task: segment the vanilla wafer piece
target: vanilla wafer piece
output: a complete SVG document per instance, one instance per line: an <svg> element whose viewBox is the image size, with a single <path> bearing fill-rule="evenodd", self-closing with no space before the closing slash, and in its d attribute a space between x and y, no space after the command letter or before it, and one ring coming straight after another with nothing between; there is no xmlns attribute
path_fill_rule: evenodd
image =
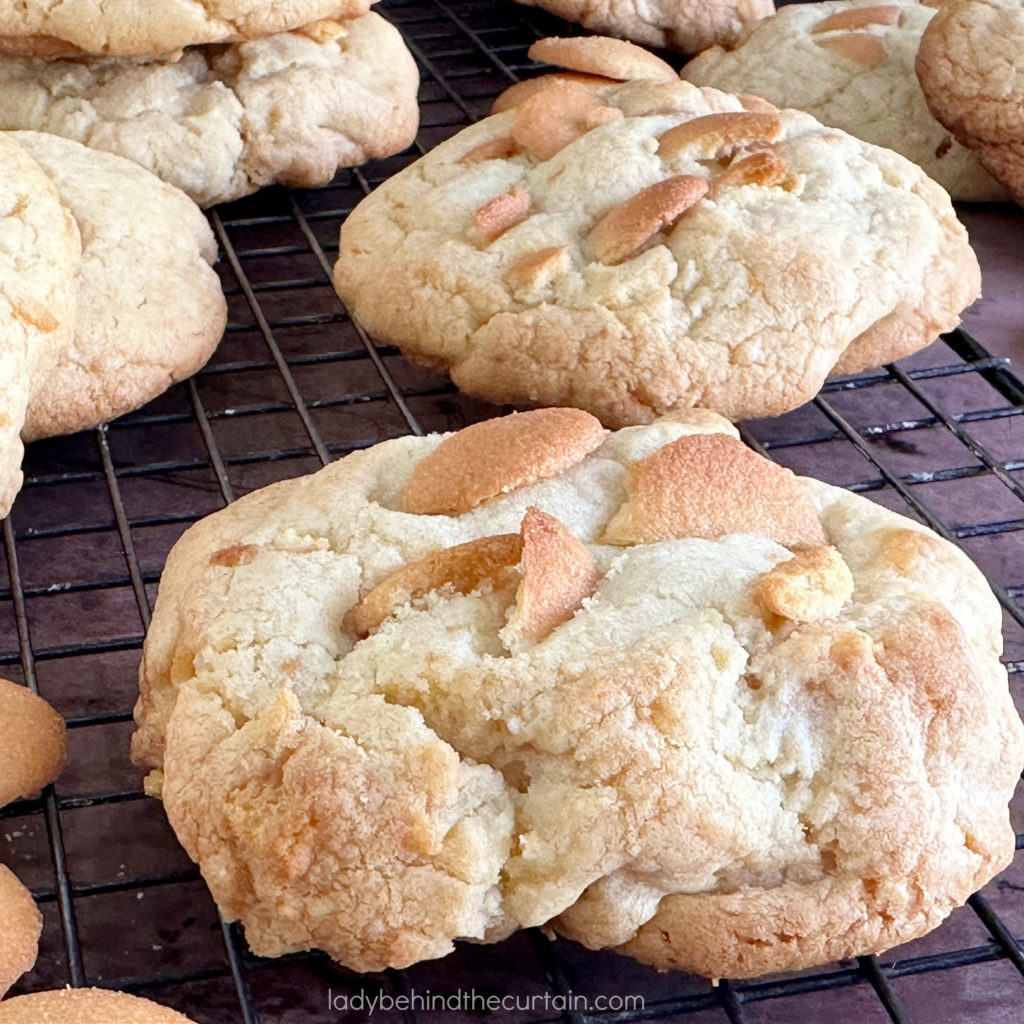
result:
<svg viewBox="0 0 1024 1024"><path fill-rule="evenodd" d="M643 48L627 41L601 36L579 36L575 37L547 37L532 44L527 53L534 60L555 65L572 71L619 80L674 80L677 76L671 65Z"/></svg>
<svg viewBox="0 0 1024 1024"><path fill-rule="evenodd" d="M419 462L403 488L402 511L414 514L456 515L469 511L491 498L557 474L579 461L602 442L605 433L597 419L583 411L572 409L547 409L482 421L450 435L426 458Z"/></svg>

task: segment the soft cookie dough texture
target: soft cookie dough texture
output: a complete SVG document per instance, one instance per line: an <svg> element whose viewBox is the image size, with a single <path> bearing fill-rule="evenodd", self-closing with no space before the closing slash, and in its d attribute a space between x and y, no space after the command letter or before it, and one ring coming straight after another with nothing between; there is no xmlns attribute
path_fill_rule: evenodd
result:
<svg viewBox="0 0 1024 1024"><path fill-rule="evenodd" d="M729 45L747 24L770 15L775 9L773 0L635 0L610 3L605 0L518 0L524 4L540 7L566 20L580 24L592 31L611 35L649 46L674 49L686 53L697 53L715 44Z"/></svg>
<svg viewBox="0 0 1024 1024"><path fill-rule="evenodd" d="M917 164L957 200L988 201L1005 199L1005 190L988 174L971 151L960 145L930 113L913 68L920 40L936 9L908 0L831 0L823 3L788 4L771 17L751 26L731 48L713 47L683 66L681 77L697 85L757 94L778 106L798 108L865 141L894 150Z"/></svg>
<svg viewBox="0 0 1024 1024"><path fill-rule="evenodd" d="M146 57L171 53L187 46L210 43L236 42L288 31L325 18L351 18L365 13L371 4L364 0L171 0L15 0L0 0L0 52L47 57L94 55Z"/></svg>
<svg viewBox="0 0 1024 1024"><path fill-rule="evenodd" d="M945 192L906 159L822 125L807 114L681 82L667 65L661 78L604 84L592 74L522 84L494 115L464 130L374 190L342 225L334 285L354 315L379 341L397 344L409 357L442 368L462 390L493 402L529 405L573 405L589 410L610 426L644 422L672 409L704 405L731 418L779 414L811 399L829 374L853 372L915 352L955 325L981 288L977 261ZM573 70L585 73L600 65L571 55Z"/></svg>
<svg viewBox="0 0 1024 1024"><path fill-rule="evenodd" d="M748 450L722 418L696 409L607 435L586 412L553 408L489 421L453 435L395 439L248 496L190 528L169 556L144 652L133 754L227 918L239 918L254 952L273 956L317 946L356 970L374 970L444 955L457 937L494 941L521 926L545 924L592 947L615 947L650 963L718 976L752 975L885 948L926 931L1011 860L1015 843L1006 808L1024 759L1024 739L1000 662L1000 609L982 577L961 552L925 529L848 491L796 476Z"/></svg>
<svg viewBox="0 0 1024 1024"><path fill-rule="evenodd" d="M75 276L82 255L78 224L62 205L55 186L35 161L11 139L0 133L0 517L6 515L22 483L21 463L23 452L21 437L30 391L29 373L36 351L47 346L61 347L67 344L74 330Z"/></svg>
<svg viewBox="0 0 1024 1024"><path fill-rule="evenodd" d="M1018 203L1024 204L1024 67L1019 57L1024 43L1024 5L1018 0L944 0L922 38L915 68L928 103L934 115L966 146L970 147L993 175L1006 185Z"/></svg>
<svg viewBox="0 0 1024 1024"><path fill-rule="evenodd" d="M131 159L185 192L202 206L232 200L271 183L304 188L326 184L341 166L351 166L400 151L414 139L418 122L416 65L397 30L378 15L372 13L344 22L323 21L296 31L236 45L189 48L177 61L106 60L89 62L0 57L0 128L46 131Z"/></svg>
<svg viewBox="0 0 1024 1024"><path fill-rule="evenodd" d="M138 407L202 366L220 340L226 320L226 303L212 263L218 252L207 219L187 196L130 161L43 132L0 133L0 321L0 515L6 515L21 484L22 441L88 428Z"/></svg>
<svg viewBox="0 0 1024 1024"><path fill-rule="evenodd" d="M69 344L41 346L32 371L29 402L22 434L26 440L72 432L103 422L140 406L205 364L222 336L227 308L218 278L211 265L218 253L208 223L191 199L132 162L44 132L15 132L10 135L45 169L80 228L84 244L77 276L76 329Z"/></svg>

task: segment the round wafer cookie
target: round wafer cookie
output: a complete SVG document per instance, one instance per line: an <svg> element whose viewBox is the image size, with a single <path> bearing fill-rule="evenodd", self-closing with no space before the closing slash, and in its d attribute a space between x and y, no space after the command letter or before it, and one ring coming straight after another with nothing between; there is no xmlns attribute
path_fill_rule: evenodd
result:
<svg viewBox="0 0 1024 1024"><path fill-rule="evenodd" d="M205 0L200 4L187 0L162 0L158 3L140 3L136 0L64 0L58 4L48 0L0 0L0 52L49 58L87 55L149 57L168 54L191 45L243 41L291 30L325 18L351 18L365 13L369 7L367 0L240 0Z"/></svg>
<svg viewBox="0 0 1024 1024"><path fill-rule="evenodd" d="M38 943L42 927L42 918L30 893L7 867L0 863L0 999L21 975L29 971L36 962L38 951ZM0 1008L7 1004L0 1001Z"/></svg>
<svg viewBox="0 0 1024 1024"><path fill-rule="evenodd" d="M556 409L513 415L450 435L400 438L351 455L317 473L255 492L190 528L168 558L145 647L133 754L227 918L241 920L251 948L266 956L319 947L357 971L396 967L448 953L457 937L493 941L522 926L546 924L590 946L620 948L646 961L720 977L752 975L876 951L925 932L1012 859L1015 843L1006 808L1024 761L1024 736L1000 661L1000 609L988 585L962 552L925 529L859 496L794 474L746 449L723 418L696 409L609 434L584 412Z"/></svg>
<svg viewBox="0 0 1024 1024"><path fill-rule="evenodd" d="M0 1024L192 1024L191 1020L178 1012L150 1000L123 992L94 988L68 989L30 993L0 1002Z"/></svg>
<svg viewBox="0 0 1024 1024"><path fill-rule="evenodd" d="M906 159L821 125L808 115L676 80L644 80L605 85L562 78L446 141L363 199L342 225L334 285L354 315L375 337L449 373L460 389L499 404L580 406L612 426L646 421L669 410L703 404L731 418L778 414L808 401L832 372L851 372L910 354L953 326L980 291L979 267L947 195Z"/></svg>
<svg viewBox="0 0 1024 1024"><path fill-rule="evenodd" d="M66 756L65 721L47 702L27 688L0 678L0 807L17 799L33 796L57 777Z"/></svg>
<svg viewBox="0 0 1024 1024"><path fill-rule="evenodd" d="M209 226L196 205L182 193L130 161L45 133L18 132L10 134L47 172L81 229L84 245L76 282L77 320L73 337L63 344L50 343L40 347L33 366L28 406L21 436L28 440L92 427L138 407L198 369L207 360L223 334L227 307L217 275L210 267L218 252Z"/></svg>

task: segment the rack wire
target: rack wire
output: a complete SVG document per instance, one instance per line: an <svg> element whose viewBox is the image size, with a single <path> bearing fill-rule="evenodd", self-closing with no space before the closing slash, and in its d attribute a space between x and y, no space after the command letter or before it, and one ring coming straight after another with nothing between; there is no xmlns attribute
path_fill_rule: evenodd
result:
<svg viewBox="0 0 1024 1024"><path fill-rule="evenodd" d="M1024 855L931 935L884 954L744 983L713 984L685 975L663 975L614 954L594 953L530 930L494 947L463 944L446 960L363 978L314 953L271 961L252 956L236 928L223 924L200 878L127 758L140 648L164 557L188 524L258 487L304 473L388 436L458 428L496 411L455 391L445 379L409 364L392 348L376 346L346 314L329 284L340 221L369 190L444 138L487 113L493 96L531 70L525 51L534 38L575 30L541 12L500 3L387 0L378 8L402 30L422 69L421 131L407 153L340 174L328 188L292 193L274 188L211 212L231 317L225 340L206 369L136 413L94 431L30 445L26 458L26 485L3 529L5 557L0 564L0 673L23 682L53 702L69 721L70 763L54 789L0 811L0 856L31 888L45 918L40 961L14 991L87 984L125 988L177 1007L201 1024L313 1024L367 1019L371 997L391 999L391 1009L375 1005L373 1019L411 1024L482 1019L520 1024L685 1020L691 1024L797 1024L828 1021L1005 1024L1024 1006ZM1007 365L959 330L903 363L830 383L814 402L786 416L743 424L746 441L785 465L857 491L924 522L965 549L986 572L1005 611L1006 664L1016 696L1024 666L1024 387ZM1011 811L1020 832L1020 794Z"/></svg>

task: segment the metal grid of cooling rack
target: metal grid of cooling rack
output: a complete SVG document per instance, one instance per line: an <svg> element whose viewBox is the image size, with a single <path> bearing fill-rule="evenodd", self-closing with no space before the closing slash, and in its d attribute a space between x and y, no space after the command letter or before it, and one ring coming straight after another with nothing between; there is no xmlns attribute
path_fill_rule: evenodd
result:
<svg viewBox="0 0 1024 1024"><path fill-rule="evenodd" d="M686 975L662 975L614 954L593 953L531 930L495 947L464 945L443 961L361 978L314 954L268 961L253 957L235 928L222 923L199 877L127 759L139 650L166 552L189 524L253 488L311 471L347 452L402 433L456 428L495 412L370 340L347 316L329 285L340 220L368 190L431 146L487 112L492 97L527 70L526 48L534 37L573 30L542 13L508 4L390 0L380 8L404 32L423 70L421 132L409 153L342 174L327 188L305 192L269 191L212 212L230 310L228 334L207 369L143 409L102 429L29 446L25 488L3 528L5 556L0 562L0 673L24 682L54 703L69 720L69 764L55 789L0 811L0 855L33 890L45 919L39 964L14 991L87 984L126 988L178 1008L202 1024L314 1024L367 1019L374 997L373 1019L408 1024L480 1020L523 1024L684 1020L693 1024L816 1024L823 1021L1007 1024L1024 1004L1024 855L933 934L888 953L790 975L716 986ZM1024 388L1003 360L990 357L972 338L958 331L903 364L832 383L815 402L784 417L743 424L746 441L789 467L859 491L927 524L966 549L986 571L1005 609L1006 664L1015 690L1024 676ZM483 1011L488 996L505 1000L500 1009ZM1021 830L1020 795L1012 811Z"/></svg>

